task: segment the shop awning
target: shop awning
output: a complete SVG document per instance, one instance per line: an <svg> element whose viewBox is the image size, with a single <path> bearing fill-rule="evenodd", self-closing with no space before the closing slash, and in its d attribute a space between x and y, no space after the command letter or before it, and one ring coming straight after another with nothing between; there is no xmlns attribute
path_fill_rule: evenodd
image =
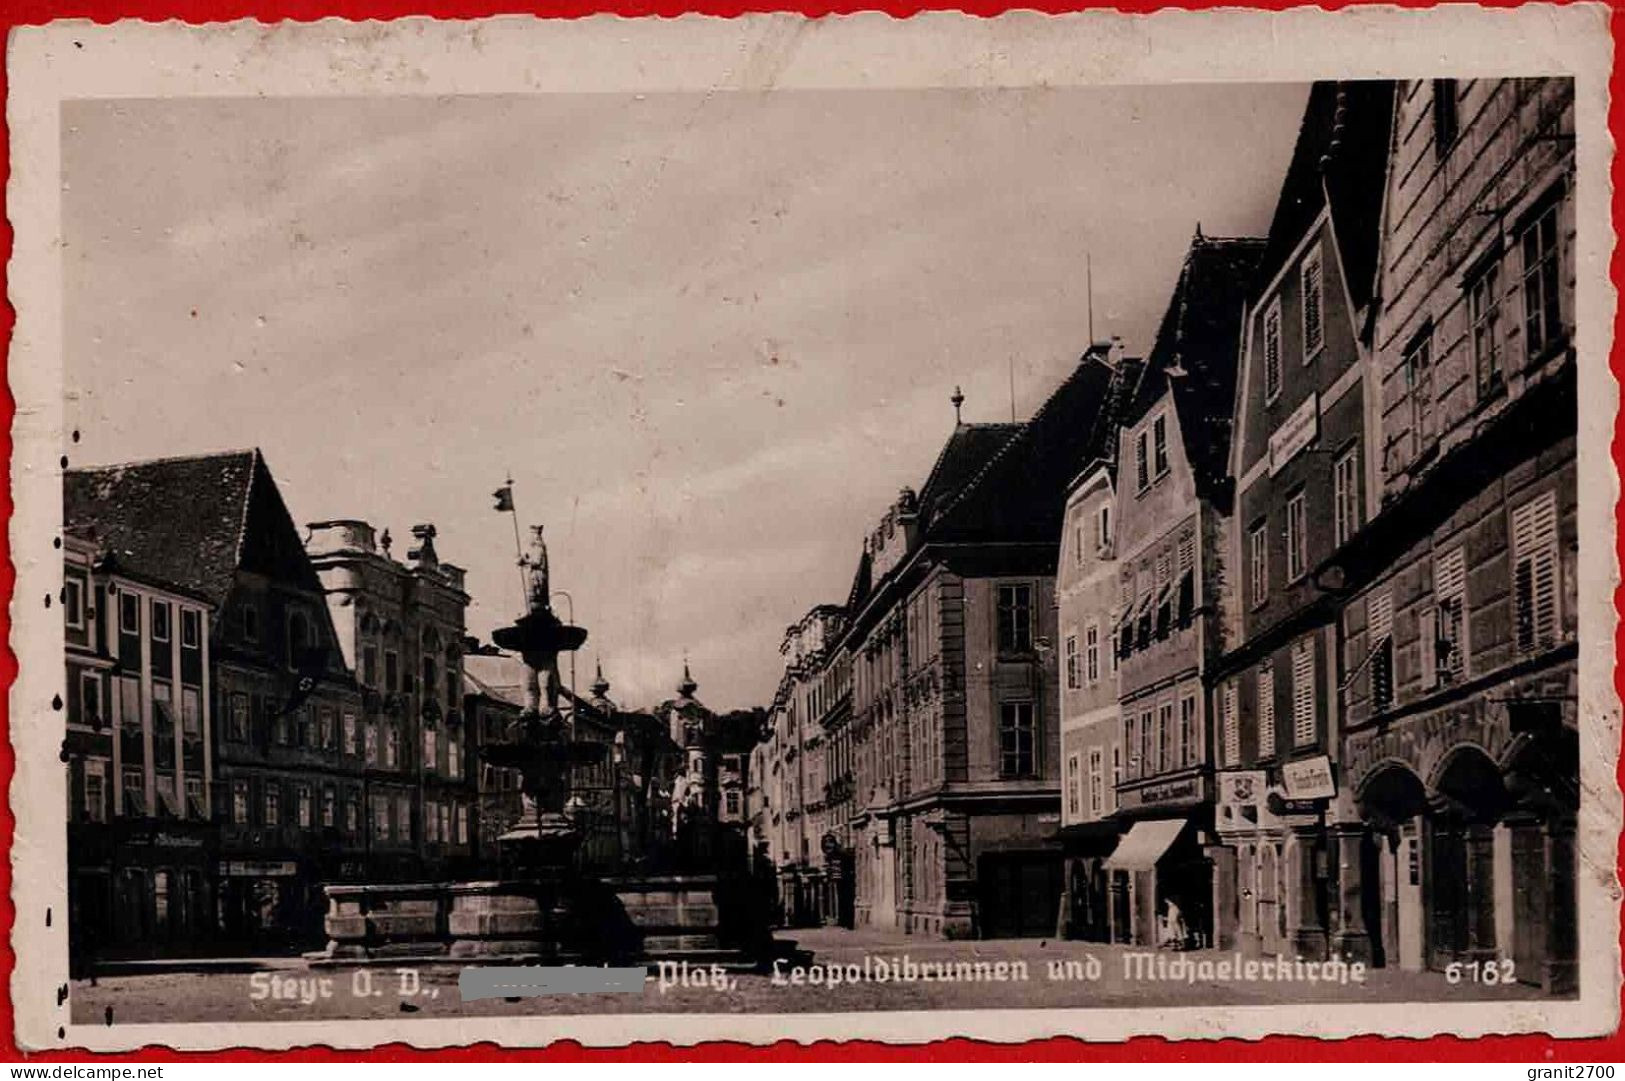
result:
<svg viewBox="0 0 1625 1081"><path fill-rule="evenodd" d="M1139 871L1152 869L1168 850L1187 823L1185 819L1164 819L1136 822L1121 839L1116 848L1105 861L1105 866L1112 869Z"/></svg>

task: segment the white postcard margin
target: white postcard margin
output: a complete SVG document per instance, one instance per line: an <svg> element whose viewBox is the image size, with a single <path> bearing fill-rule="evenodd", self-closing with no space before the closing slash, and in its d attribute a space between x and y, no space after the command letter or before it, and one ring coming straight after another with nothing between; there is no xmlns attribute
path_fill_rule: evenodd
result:
<svg viewBox="0 0 1625 1081"><path fill-rule="evenodd" d="M65 694L61 611L44 603L61 589L61 462L73 449L64 421L60 208L60 105L69 99L294 95L459 95L563 92L1009 86L1568 74L1576 77L1580 534L1613 538L1618 482L1610 453L1619 395L1609 368L1614 323L1608 83L1613 58L1607 7L1591 4L1490 10L1454 5L1423 11L1382 7L1266 13L1235 9L1133 16L1101 11L1054 16L1019 11L990 19L935 12L900 21L878 13L815 20L780 14L732 18L538 20L527 17L450 21L182 24L61 22L13 31L8 47L11 177L6 194L15 243L7 281L17 319L8 364L14 402L11 545L16 574L10 642L20 665L8 712L17 768L11 786L15 970L11 982L18 1046L29 1049L368 1047L397 1040L423 1048L487 1041L529 1047L567 1038L589 1046L665 1042L867 1039L906 1044L956 1036L1007 1042L1059 1036L1116 1041L1143 1033L1178 1038L1536 1033L1567 1037L1602 1034L1617 1027L1620 984L1618 880L1620 708L1614 689L1616 546L1589 542L1580 548L1581 810L1579 824L1580 995L1575 1000L1354 1005L782 1014L628 1014L552 1017L101 1026L72 1024L67 999L65 777L58 755L65 728L52 697Z"/></svg>

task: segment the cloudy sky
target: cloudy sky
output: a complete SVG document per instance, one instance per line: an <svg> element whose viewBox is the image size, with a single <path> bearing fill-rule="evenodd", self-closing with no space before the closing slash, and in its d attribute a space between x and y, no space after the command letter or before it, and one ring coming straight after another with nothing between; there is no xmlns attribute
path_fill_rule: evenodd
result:
<svg viewBox="0 0 1625 1081"><path fill-rule="evenodd" d="M903 484L918 485L953 423L950 393L963 385L967 420L1005 419L1031 413L1088 343L1086 253L1093 257L1095 329L1145 349L1192 231L1241 235L1265 229L1308 89L1298 86L906 91L80 102L63 110L67 419L83 433L76 465L258 445L299 521L363 517L405 539L412 522L434 521L441 557L469 568L470 629L484 636L519 606L511 527L489 496L511 470L522 518L547 524L554 577L591 633L580 667L600 656L617 698L638 705L668 696L687 653L706 701L720 708L765 703L778 679L781 630L813 603L844 600L864 534Z"/></svg>

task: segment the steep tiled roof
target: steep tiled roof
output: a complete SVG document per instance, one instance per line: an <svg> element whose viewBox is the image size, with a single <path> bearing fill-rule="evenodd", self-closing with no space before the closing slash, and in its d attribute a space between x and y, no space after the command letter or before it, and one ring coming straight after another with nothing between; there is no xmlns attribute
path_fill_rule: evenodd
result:
<svg viewBox="0 0 1625 1081"><path fill-rule="evenodd" d="M1259 270L1258 287L1266 287L1284 265L1330 196L1332 218L1340 247L1347 286L1357 309L1370 302L1374 285L1381 210L1397 87L1390 81L1322 81L1312 87L1269 232L1268 246Z"/></svg>
<svg viewBox="0 0 1625 1081"><path fill-rule="evenodd" d="M990 455L952 498L938 504L924 528L926 542L1021 541L1059 542L1067 483L1096 452L1102 435L1096 419L1103 403L1107 400L1114 368L1094 355L1085 357L1028 421Z"/></svg>
<svg viewBox="0 0 1625 1081"><path fill-rule="evenodd" d="M1265 243L1262 238L1210 238L1197 234L1188 250L1133 401L1123 418L1125 425L1134 423L1171 387L1185 450L1200 494L1211 497L1220 487L1226 475L1243 303L1252 293Z"/></svg>
<svg viewBox="0 0 1625 1081"><path fill-rule="evenodd" d="M928 525L939 510L950 504L969 482L973 480L981 468L1022 429L1017 423L959 423L946 441L920 492L920 520Z"/></svg>
<svg viewBox="0 0 1625 1081"><path fill-rule="evenodd" d="M251 494L261 477L270 485L269 474L257 449L206 455L152 460L121 465L70 470L64 478L64 518L67 529L94 542L103 554L128 572L172 584L222 604L249 543ZM307 564L311 587L320 589ZM276 499L283 518L288 514Z"/></svg>

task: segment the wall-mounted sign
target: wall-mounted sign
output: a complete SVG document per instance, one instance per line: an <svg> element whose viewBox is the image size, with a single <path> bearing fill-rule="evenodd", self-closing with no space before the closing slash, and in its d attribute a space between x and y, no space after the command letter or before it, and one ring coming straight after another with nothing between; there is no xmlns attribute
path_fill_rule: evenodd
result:
<svg viewBox="0 0 1625 1081"><path fill-rule="evenodd" d="M1207 797L1206 779L1199 775L1162 782L1156 782L1139 787L1122 789L1119 793L1119 804L1125 807L1143 807L1181 805L1201 802Z"/></svg>
<svg viewBox="0 0 1625 1081"><path fill-rule="evenodd" d="M1336 790L1330 761L1327 756L1321 755L1310 758L1288 762L1281 767L1282 788L1287 799L1292 800L1325 799L1335 796Z"/></svg>
<svg viewBox="0 0 1625 1081"><path fill-rule="evenodd" d="M1245 771L1224 771L1216 774L1216 826L1221 830L1252 829L1258 824L1260 802L1264 799L1267 787L1266 775L1262 770Z"/></svg>
<svg viewBox="0 0 1625 1081"><path fill-rule="evenodd" d="M1283 467L1318 437L1318 392L1310 395L1270 436L1268 444L1269 462L1269 473L1272 477Z"/></svg>
<svg viewBox="0 0 1625 1081"><path fill-rule="evenodd" d="M297 864L292 861L254 860L220 861L218 872L222 877L291 877L298 874Z"/></svg>

